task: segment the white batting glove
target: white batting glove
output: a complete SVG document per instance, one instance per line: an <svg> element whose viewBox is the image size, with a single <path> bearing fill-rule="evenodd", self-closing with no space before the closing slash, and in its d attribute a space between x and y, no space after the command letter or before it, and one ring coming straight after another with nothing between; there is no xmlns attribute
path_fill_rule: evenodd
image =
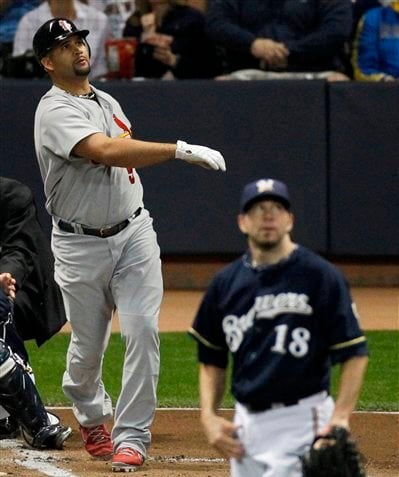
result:
<svg viewBox="0 0 399 477"><path fill-rule="evenodd" d="M178 139L175 158L183 160L189 163L198 165L207 169L210 169L226 171L225 161L220 152L204 146L187 144L187 143Z"/></svg>

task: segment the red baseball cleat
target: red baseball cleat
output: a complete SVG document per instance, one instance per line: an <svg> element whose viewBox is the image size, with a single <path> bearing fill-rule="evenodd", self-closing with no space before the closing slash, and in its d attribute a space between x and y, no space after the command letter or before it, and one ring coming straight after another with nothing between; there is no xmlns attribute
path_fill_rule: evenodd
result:
<svg viewBox="0 0 399 477"><path fill-rule="evenodd" d="M135 449L126 447L122 447L116 451L112 459L112 472L133 472L143 465L144 461L144 457Z"/></svg>
<svg viewBox="0 0 399 477"><path fill-rule="evenodd" d="M105 425L97 425L99 426L88 427L80 426L80 430L81 436L85 446L86 451L93 457L97 459L105 460L109 460L111 457L113 452L113 448L110 434L107 429Z"/></svg>

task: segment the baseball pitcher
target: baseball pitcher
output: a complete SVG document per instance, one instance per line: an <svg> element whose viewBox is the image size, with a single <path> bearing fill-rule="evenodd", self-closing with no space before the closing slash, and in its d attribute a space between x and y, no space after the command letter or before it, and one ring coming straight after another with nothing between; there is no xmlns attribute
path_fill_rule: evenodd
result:
<svg viewBox="0 0 399 477"><path fill-rule="evenodd" d="M248 241L248 252L218 273L207 290L190 332L197 341L200 365L201 418L209 442L231 459L231 476L236 477L301 477L305 468L305 477L360 477L362 473L345 473L345 466L339 474L317 471L304 456L318 436L341 445L343 433L335 433L336 428L349 429L349 418L357 400L367 362L367 348L345 280L331 264L304 247L292 241L290 236L294 221L287 186L280 181L267 178L252 182L245 187L242 194L238 225ZM233 361L232 392L236 400L234 424L218 415L217 411L223 396L227 363L229 353ZM329 392L331 364L341 364L340 386L335 404Z"/></svg>

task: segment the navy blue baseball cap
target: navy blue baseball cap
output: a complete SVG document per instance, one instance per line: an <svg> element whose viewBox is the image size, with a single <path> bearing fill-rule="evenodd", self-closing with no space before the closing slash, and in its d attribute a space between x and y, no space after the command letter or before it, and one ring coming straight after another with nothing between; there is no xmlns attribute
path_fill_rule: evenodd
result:
<svg viewBox="0 0 399 477"><path fill-rule="evenodd" d="M264 199L269 199L275 200L283 204L286 209L290 210L290 198L287 186L283 182L269 178L262 178L248 184L244 188L241 197L240 206L241 212L246 212L254 203Z"/></svg>

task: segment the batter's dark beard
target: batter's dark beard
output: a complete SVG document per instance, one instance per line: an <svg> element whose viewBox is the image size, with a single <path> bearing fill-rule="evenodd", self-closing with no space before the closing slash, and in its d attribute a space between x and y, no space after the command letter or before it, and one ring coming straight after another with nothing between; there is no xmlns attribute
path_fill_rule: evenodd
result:
<svg viewBox="0 0 399 477"><path fill-rule="evenodd" d="M90 65L83 69L80 69L74 68L75 75L78 76L88 76L91 71L91 67Z"/></svg>

